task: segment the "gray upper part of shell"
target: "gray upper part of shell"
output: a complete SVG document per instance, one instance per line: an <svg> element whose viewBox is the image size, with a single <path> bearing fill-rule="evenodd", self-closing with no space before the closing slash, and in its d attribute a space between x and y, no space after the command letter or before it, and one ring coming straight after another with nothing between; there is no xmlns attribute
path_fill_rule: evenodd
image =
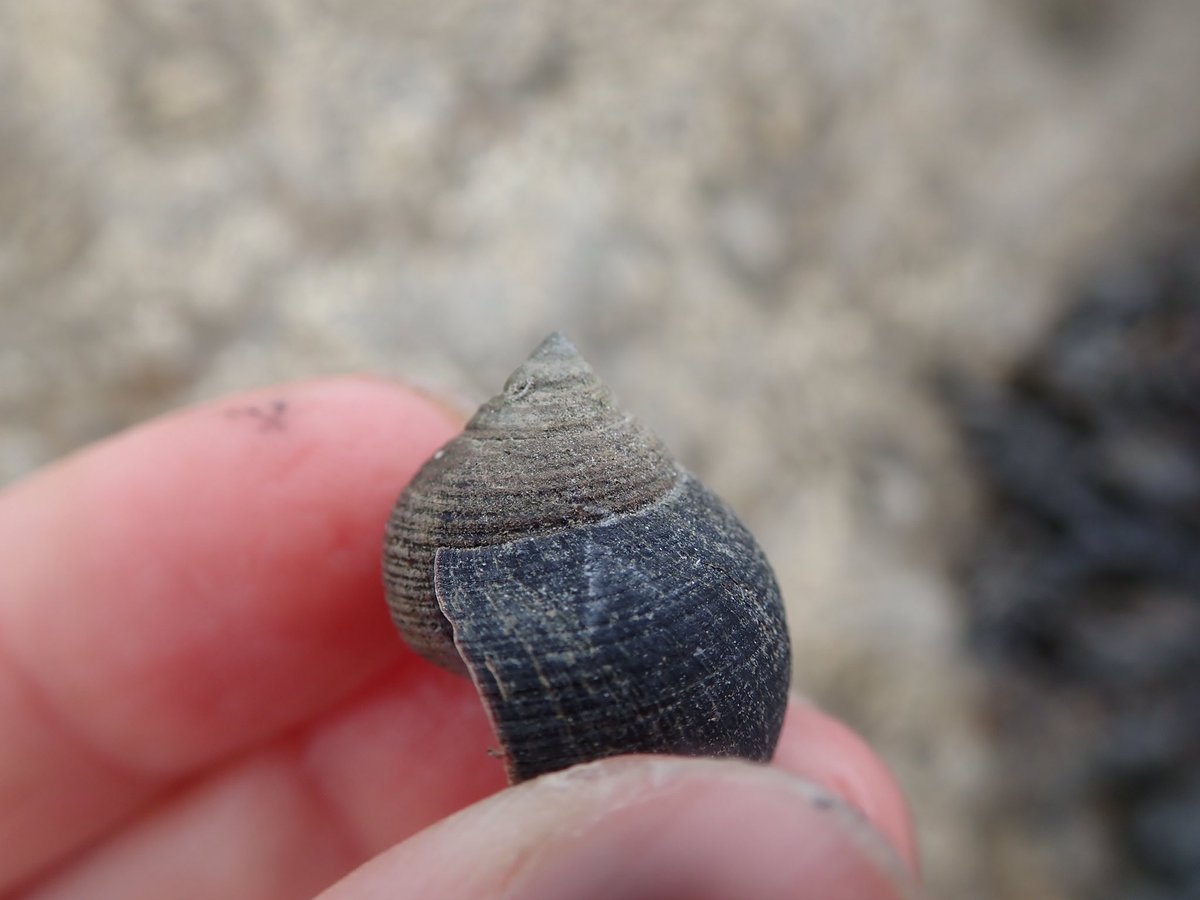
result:
<svg viewBox="0 0 1200 900"><path fill-rule="evenodd" d="M780 594L770 567L754 539L724 503L674 462L659 440L616 406L611 393L563 336L550 336L453 440L435 454L403 492L389 521L384 568L389 605L402 635L414 649L443 666L471 675L483 699L514 782L581 762L624 753L653 752L769 759L779 738L790 676L790 649Z"/></svg>

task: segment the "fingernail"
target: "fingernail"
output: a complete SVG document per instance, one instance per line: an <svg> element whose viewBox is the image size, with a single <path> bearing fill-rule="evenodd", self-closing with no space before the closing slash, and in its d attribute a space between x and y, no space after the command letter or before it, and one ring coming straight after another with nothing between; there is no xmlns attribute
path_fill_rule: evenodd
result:
<svg viewBox="0 0 1200 900"><path fill-rule="evenodd" d="M513 876L507 896L527 900L585 900L618 897L628 900L655 900L659 898L820 897L824 900L896 900L920 896L899 856L856 809L822 787L775 770L738 763L690 763L651 767L644 774L643 800L627 799L596 820L530 853ZM558 780L563 789L610 774L601 769L583 767Z"/></svg>

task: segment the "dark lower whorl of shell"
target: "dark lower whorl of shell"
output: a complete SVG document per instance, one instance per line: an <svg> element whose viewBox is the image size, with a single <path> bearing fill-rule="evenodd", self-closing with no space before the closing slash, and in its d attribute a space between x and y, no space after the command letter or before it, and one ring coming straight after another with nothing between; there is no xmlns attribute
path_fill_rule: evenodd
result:
<svg viewBox="0 0 1200 900"><path fill-rule="evenodd" d="M468 673L476 683L505 753L510 777L515 781L591 759L636 751L769 759L781 728L790 670L790 654L781 601L771 569L753 538L719 499L676 465L658 439L614 406L613 397L565 338L553 334L509 380L502 393L482 407L459 435L434 455L402 493L389 524L384 569L390 609L403 635L414 649L444 666Z"/></svg>

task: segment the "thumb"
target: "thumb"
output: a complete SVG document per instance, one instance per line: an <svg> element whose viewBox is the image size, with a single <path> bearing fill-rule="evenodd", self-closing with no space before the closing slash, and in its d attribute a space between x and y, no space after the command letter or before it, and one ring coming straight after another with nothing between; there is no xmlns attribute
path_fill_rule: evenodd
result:
<svg viewBox="0 0 1200 900"><path fill-rule="evenodd" d="M322 900L357 900L401 896L452 898L497 897L548 900L688 898L819 898L823 900L888 900L918 896L899 858L857 812L835 796L809 782L776 769L730 761L627 757L581 766L508 789L430 827L364 865L322 896Z"/></svg>

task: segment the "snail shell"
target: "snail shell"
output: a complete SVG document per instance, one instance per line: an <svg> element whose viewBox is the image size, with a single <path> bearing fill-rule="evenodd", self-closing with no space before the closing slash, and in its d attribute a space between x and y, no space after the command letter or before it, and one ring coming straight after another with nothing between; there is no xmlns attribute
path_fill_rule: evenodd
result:
<svg viewBox="0 0 1200 900"><path fill-rule="evenodd" d="M563 335L554 334L510 377L501 394L484 404L461 433L429 459L400 497L388 525L384 565L389 607L404 638L421 655L472 678L490 717L513 782L582 762L620 754L654 752L769 760L781 731L790 675L790 650L781 598L772 570L754 539L723 502L676 464L658 439L615 406L612 396Z"/></svg>

